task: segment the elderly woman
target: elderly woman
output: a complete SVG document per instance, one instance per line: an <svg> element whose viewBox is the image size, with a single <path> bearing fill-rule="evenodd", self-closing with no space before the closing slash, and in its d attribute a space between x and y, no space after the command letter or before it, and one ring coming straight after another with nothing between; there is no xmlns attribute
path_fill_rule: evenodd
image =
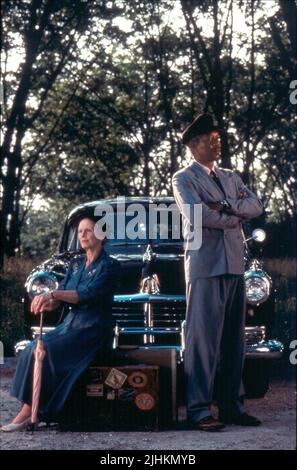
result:
<svg viewBox="0 0 297 470"><path fill-rule="evenodd" d="M61 302L69 304L71 308L64 321L51 332L43 336L46 352L43 364L39 410L39 416L47 421L54 419L58 416L73 385L81 374L95 358L99 351L111 349L113 334L113 324L111 308L114 290L119 278L120 264L115 260L109 257L103 248L103 241L97 238L94 230L96 221L91 218L85 218L80 221L78 228L78 235L81 246L85 251L85 255L72 261L65 278L60 284L58 289L45 294L36 296L31 304L31 311L36 315L42 312L50 312L56 309ZM11 390L11 394L23 403L21 410L11 423L1 427L2 431L15 431L20 430L29 424L31 413L32 379L34 361L33 352L36 345L36 339L23 351L19 359Z"/></svg>

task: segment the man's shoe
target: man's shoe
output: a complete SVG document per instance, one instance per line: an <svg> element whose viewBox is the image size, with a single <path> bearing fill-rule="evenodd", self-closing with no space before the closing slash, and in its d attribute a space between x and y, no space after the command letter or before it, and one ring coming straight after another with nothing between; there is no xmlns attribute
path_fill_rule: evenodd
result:
<svg viewBox="0 0 297 470"><path fill-rule="evenodd" d="M257 418L247 413L243 413L229 419L225 419L222 421L226 424L232 424L244 426L258 426L262 424L262 422Z"/></svg>
<svg viewBox="0 0 297 470"><path fill-rule="evenodd" d="M20 431L25 428L30 424L31 420L31 418L30 417L19 423L10 423L1 427L1 431L6 432L11 432Z"/></svg>
<svg viewBox="0 0 297 470"><path fill-rule="evenodd" d="M194 426L194 427L199 430L204 431L214 432L222 430L225 426L224 423L221 422L211 416L208 416L193 424L195 425Z"/></svg>

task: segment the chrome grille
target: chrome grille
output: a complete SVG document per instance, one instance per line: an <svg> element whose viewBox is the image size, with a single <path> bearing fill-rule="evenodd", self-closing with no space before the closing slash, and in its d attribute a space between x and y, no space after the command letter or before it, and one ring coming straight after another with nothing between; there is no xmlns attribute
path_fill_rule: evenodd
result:
<svg viewBox="0 0 297 470"><path fill-rule="evenodd" d="M120 302L115 302L113 306L113 313L117 326L116 331L117 345L121 346L126 345L136 345L151 344L163 346L170 345L179 347L181 343L181 324L185 317L185 302L169 302L152 305L150 305L151 310L149 320L145 310L149 304L130 303Z"/></svg>
<svg viewBox="0 0 297 470"><path fill-rule="evenodd" d="M153 308L154 328L175 328L180 326L185 317L185 304L173 302L172 303L160 304L155 304ZM125 304L121 302L115 303L113 305L113 315L115 320L119 327L145 327L145 320L144 305L129 303Z"/></svg>

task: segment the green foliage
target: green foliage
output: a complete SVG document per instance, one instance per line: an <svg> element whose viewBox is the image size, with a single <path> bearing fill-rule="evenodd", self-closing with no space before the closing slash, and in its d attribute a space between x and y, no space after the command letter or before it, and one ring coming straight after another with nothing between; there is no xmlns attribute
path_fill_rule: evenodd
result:
<svg viewBox="0 0 297 470"><path fill-rule="evenodd" d="M24 290L24 283L28 274L36 264L36 260L34 261L29 259L16 257L15 259L10 258L5 260L3 271L1 273L1 289L0 294L1 316L0 339L4 345L4 353L6 357L14 354L13 347L16 342L25 338L24 333L24 309L22 301Z"/></svg>
<svg viewBox="0 0 297 470"><path fill-rule="evenodd" d="M229 132L229 143L223 146L222 162L227 165L232 164L262 199L270 219L281 221L286 213L292 214L296 209L296 144L292 138L295 112L288 99L289 82L292 77L293 49L289 21L278 1L271 0L269 9L265 0L232 2L169 0L140 2L136 0L105 2L100 0L84 1L21 2L7 2L3 8L3 49L5 58L13 46L24 54L24 65L14 72L4 73L4 132L11 137L5 151L8 178L4 178L4 227L11 225L9 243L17 242L22 219L27 225L22 237L25 252L36 249L27 244L29 239L26 203L30 204L35 194L66 207L94 199L120 195L171 195L171 174L187 161L180 140L180 132L197 113L208 110L215 115L220 126ZM27 213L39 223L40 231L47 230L41 215ZM247 24L241 29L237 23L237 13L244 16ZM292 1L289 9L294 17L296 10ZM31 239L32 244L38 246L38 240ZM270 9L275 9L274 17L270 16Z"/></svg>
<svg viewBox="0 0 297 470"><path fill-rule="evenodd" d="M296 287L297 275L297 259L284 258L286 259L270 260L267 265L274 282L274 287L276 290L276 299L275 310L276 314L275 319L276 319L274 329L272 333L273 337L279 339L285 346L288 350L291 341L296 338L296 319L297 297Z"/></svg>
<svg viewBox="0 0 297 470"><path fill-rule="evenodd" d="M26 257L34 258L38 257L47 258L57 251L59 242L62 232L66 216L73 207L73 205L68 202L63 205L62 201L55 203L52 200L48 207L37 210L31 210L26 218L21 235L22 249L22 254Z"/></svg>
<svg viewBox="0 0 297 470"><path fill-rule="evenodd" d="M182 150L179 141L180 130L200 111L207 109L221 118L225 128L236 130L230 133L229 150L234 166L244 169L244 175L263 200L269 214L279 220L285 211L294 212L294 181L296 170L293 164L294 151L288 130L293 111L288 100L289 73L274 41L266 40L271 34L265 2L256 2L257 13L255 41L251 40L252 17L251 2L241 2L236 8L229 2L219 3L217 13L212 2L176 2L137 1L131 0L124 2L114 2L110 15L101 20L102 30L95 19L87 34L89 48L96 60L90 64L87 60L85 74L80 73L81 64L76 60L72 63L73 71L68 78L62 74L47 102L44 113L36 124L36 139L44 129L47 136L52 123L58 123L50 137L49 143L41 153L32 182L46 198L54 191L58 197L84 202L95 197L113 196L119 194L171 194L170 175L179 167ZM239 11L246 15L247 31L231 32L231 8L234 14ZM200 20L204 16L212 28L216 13L220 22L218 38L205 32ZM289 49L291 45L280 9L275 16L282 39ZM59 118L61 108L70 95L72 83L77 84L71 100ZM240 43L246 50L246 55L235 56L231 49L239 49ZM172 15L179 13L179 23L176 27ZM278 204L285 188L285 205ZM216 56L217 39L220 47L220 56ZM255 77L251 85L252 65ZM94 19L98 4L94 2ZM125 29L122 21L128 22L129 27ZM81 77L80 83L75 79L77 75ZM251 64L252 52L255 61Z"/></svg>

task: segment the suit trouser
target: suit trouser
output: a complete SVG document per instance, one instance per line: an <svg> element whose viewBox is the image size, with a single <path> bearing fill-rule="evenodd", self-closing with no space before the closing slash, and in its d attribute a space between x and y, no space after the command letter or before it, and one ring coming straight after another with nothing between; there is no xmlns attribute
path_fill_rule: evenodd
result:
<svg viewBox="0 0 297 470"><path fill-rule="evenodd" d="M244 360L245 291L243 275L225 275L209 278L199 278L187 283L186 345L185 354L185 369L187 389L187 398L188 416L191 421L196 422L206 416L210 415L210 407L213 396L214 382L217 373L219 415L221 419L226 418L242 413L245 409L239 399L242 372Z"/></svg>

